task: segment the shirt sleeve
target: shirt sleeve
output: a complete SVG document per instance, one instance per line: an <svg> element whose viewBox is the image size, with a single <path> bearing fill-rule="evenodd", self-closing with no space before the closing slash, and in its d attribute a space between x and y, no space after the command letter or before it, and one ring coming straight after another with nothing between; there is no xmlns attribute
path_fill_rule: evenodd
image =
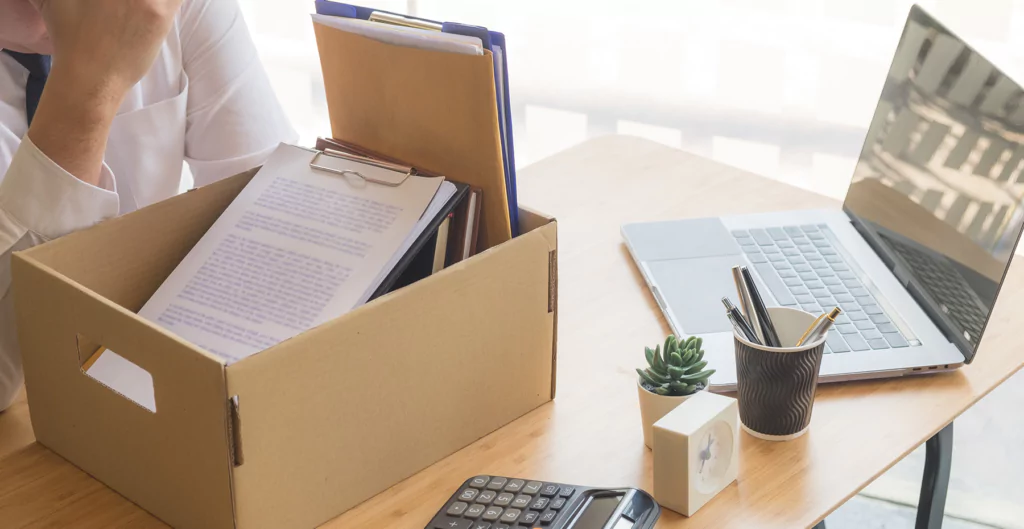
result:
<svg viewBox="0 0 1024 529"><path fill-rule="evenodd" d="M184 70L189 79L185 155L198 187L252 168L262 163L281 142L297 142L297 135L284 113L272 89L236 0L186 0L181 9L180 32Z"/></svg>
<svg viewBox="0 0 1024 529"><path fill-rule="evenodd" d="M64 170L38 149L26 136L20 143L4 142L17 145L10 160L3 155L11 149L0 149L0 170L3 174L0 184L0 411L8 407L19 389L23 378L14 321L10 266L11 253L92 225L117 214L119 205L112 173L106 165L102 168L100 187L85 183ZM0 130L0 134L9 140L10 130Z"/></svg>

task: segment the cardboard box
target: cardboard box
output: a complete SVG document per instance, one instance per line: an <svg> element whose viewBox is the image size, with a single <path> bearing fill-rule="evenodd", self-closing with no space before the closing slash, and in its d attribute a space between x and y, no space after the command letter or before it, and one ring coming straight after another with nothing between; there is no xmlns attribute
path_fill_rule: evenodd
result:
<svg viewBox="0 0 1024 529"><path fill-rule="evenodd" d="M12 261L16 311L33 426L38 441L174 527L213 528L308 528L328 520L546 402L554 397L557 282L556 222L524 208L521 213L523 235L230 366L135 314L253 175L251 171L14 255ZM108 347L149 372L153 377L157 411L152 413L84 374L82 364L100 346ZM500 382L501 391L480 390Z"/></svg>

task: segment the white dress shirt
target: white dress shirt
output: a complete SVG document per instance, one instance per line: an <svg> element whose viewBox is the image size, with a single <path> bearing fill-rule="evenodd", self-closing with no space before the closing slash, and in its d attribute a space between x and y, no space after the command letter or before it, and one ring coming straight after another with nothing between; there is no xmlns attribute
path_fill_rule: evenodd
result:
<svg viewBox="0 0 1024 529"><path fill-rule="evenodd" d="M29 141L26 136L25 85L28 73L11 57L0 53L0 220L0 411L11 403L23 380L12 305L10 266L10 254L170 197L180 192L183 162L187 162L198 187L259 165L280 142L296 142L296 135L279 105L260 62L236 0L185 0L170 32L148 74L130 90L113 121L99 187L86 184L59 167ZM31 292L18 292L22 296L31 296Z"/></svg>

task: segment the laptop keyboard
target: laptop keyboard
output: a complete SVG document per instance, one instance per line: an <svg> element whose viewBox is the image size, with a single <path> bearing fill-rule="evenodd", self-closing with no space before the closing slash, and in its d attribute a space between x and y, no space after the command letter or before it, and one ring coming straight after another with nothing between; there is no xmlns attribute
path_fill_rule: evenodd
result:
<svg viewBox="0 0 1024 529"><path fill-rule="evenodd" d="M965 337L973 345L977 345L987 318L987 313L978 306L968 284L952 264L941 258L937 258L918 249L880 233L883 239L904 259L909 267L915 271L915 275L931 296L939 303L942 308L966 333Z"/></svg>
<svg viewBox="0 0 1024 529"><path fill-rule="evenodd" d="M731 231L734 237L779 305L800 309L818 316L837 306L843 311L826 337L825 353L830 354L909 347L909 343L862 283L830 240L828 226L821 224Z"/></svg>

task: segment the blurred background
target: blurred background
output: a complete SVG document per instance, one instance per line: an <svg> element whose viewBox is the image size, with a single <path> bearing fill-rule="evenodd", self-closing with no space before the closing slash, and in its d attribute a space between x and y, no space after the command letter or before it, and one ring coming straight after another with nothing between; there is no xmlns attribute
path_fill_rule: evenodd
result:
<svg viewBox="0 0 1024 529"><path fill-rule="evenodd" d="M492 2L475 0L363 0L363 5L435 19L482 25L506 34L517 166L522 167L595 136L619 133L643 137L836 198L843 198L911 2L906 0L535 0ZM1016 376L956 421L953 467L945 527L953 529L1024 528L1024 453L1024 418L1015 407L1024 400L1024 376ZM312 0L239 0L277 94L306 145L330 131L319 61L311 25ZM923 0L918 2L1011 77L1024 79L1024 0ZM907 457L829 518L829 529L912 527L923 465L923 448Z"/></svg>

